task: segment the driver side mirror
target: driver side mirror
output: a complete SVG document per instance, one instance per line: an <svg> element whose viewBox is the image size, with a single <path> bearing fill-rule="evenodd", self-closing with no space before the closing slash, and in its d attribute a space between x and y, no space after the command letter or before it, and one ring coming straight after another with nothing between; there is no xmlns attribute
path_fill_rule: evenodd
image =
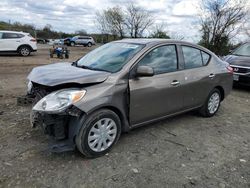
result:
<svg viewBox="0 0 250 188"><path fill-rule="evenodd" d="M148 66L139 66L136 71L136 76L141 77L150 77L154 75L154 71L152 67Z"/></svg>

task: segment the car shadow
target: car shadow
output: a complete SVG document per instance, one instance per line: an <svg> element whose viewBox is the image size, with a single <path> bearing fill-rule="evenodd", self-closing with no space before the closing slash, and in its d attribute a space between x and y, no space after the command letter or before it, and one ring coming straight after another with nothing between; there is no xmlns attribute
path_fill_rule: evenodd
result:
<svg viewBox="0 0 250 188"><path fill-rule="evenodd" d="M20 54L13 52L9 52L5 53L0 53L0 57L23 57L25 56L21 56ZM27 57L34 56L32 53L28 56L25 57Z"/></svg>
<svg viewBox="0 0 250 188"><path fill-rule="evenodd" d="M234 84L233 86L233 90L234 89L239 91L248 92L250 91L250 86L239 84Z"/></svg>

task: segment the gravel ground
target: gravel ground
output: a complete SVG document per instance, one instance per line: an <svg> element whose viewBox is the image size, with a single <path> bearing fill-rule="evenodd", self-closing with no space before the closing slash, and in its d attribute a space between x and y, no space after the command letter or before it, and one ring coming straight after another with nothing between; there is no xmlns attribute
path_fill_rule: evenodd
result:
<svg viewBox="0 0 250 188"><path fill-rule="evenodd" d="M26 77L33 67L61 60L49 58L47 46L40 46L38 52L25 58L14 55L0 56L0 172L0 187L108 187L126 187L130 188L137 187L183 187L187 188L192 187L218 187L222 188L229 187L250 188L250 88L244 87L235 88L230 95L223 102L217 115L211 118L203 118L192 112L174 117L161 122L142 127L122 135L119 141L110 153L97 159L86 159L77 151L58 154L49 153L48 148L49 139L42 134L41 130L30 128L29 117L30 107L16 106L16 97L25 94L26 88ZM69 61L75 60L94 48L75 47L70 48L71 52Z"/></svg>

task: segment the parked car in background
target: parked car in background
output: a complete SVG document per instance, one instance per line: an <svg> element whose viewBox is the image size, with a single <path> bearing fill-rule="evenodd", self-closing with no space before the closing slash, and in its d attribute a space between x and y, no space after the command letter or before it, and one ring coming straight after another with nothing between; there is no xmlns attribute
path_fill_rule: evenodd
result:
<svg viewBox="0 0 250 188"><path fill-rule="evenodd" d="M95 157L103 155L109 151L119 138L121 133L142 125L150 123L191 110L197 110L205 117L210 117L216 114L222 102L232 89L232 70L228 63L223 61L210 51L197 45L181 41L158 39L127 39L109 43L97 48L73 63L57 63L34 68L28 77L29 81L28 94L35 100L31 115L32 126L41 126L46 134L50 135L59 140L57 145L51 147L57 151L73 150L76 146L80 152L89 157Z"/></svg>
<svg viewBox="0 0 250 188"><path fill-rule="evenodd" d="M71 37L68 37L62 40L64 40L64 45L70 46Z"/></svg>
<svg viewBox="0 0 250 188"><path fill-rule="evenodd" d="M40 38L36 38L37 42L37 43L41 44L45 44L49 42L49 40L47 39Z"/></svg>
<svg viewBox="0 0 250 188"><path fill-rule="evenodd" d="M227 62L228 62L233 69L234 75L234 83L237 83L246 85L250 85L250 42L246 43L243 44L236 49L230 54L223 59Z"/></svg>
<svg viewBox="0 0 250 188"><path fill-rule="evenodd" d="M64 43L63 39L47 39L49 40L48 44L51 45L63 45Z"/></svg>
<svg viewBox="0 0 250 188"><path fill-rule="evenodd" d="M28 33L13 31L8 31L0 30L0 53L12 52L16 52L23 56L29 56L31 52L33 52L37 51L37 43L35 38L34 38Z"/></svg>
<svg viewBox="0 0 250 188"><path fill-rule="evenodd" d="M67 43L71 46L80 45L82 45L90 47L93 45L95 45L95 42L93 38L89 36L76 36L71 38L69 43Z"/></svg>

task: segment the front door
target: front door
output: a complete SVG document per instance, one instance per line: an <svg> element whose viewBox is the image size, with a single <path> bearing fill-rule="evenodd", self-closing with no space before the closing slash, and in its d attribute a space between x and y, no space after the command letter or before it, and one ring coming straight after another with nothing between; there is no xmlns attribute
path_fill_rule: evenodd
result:
<svg viewBox="0 0 250 188"><path fill-rule="evenodd" d="M155 74L151 77L131 77L129 81L130 95L130 123L133 125L148 121L171 114L175 113L181 110L183 105L182 88L183 77L181 72L178 71L178 62L176 46L174 45L164 45L156 48L147 53L134 68L131 72L133 72L139 66L149 66L153 68Z"/></svg>

